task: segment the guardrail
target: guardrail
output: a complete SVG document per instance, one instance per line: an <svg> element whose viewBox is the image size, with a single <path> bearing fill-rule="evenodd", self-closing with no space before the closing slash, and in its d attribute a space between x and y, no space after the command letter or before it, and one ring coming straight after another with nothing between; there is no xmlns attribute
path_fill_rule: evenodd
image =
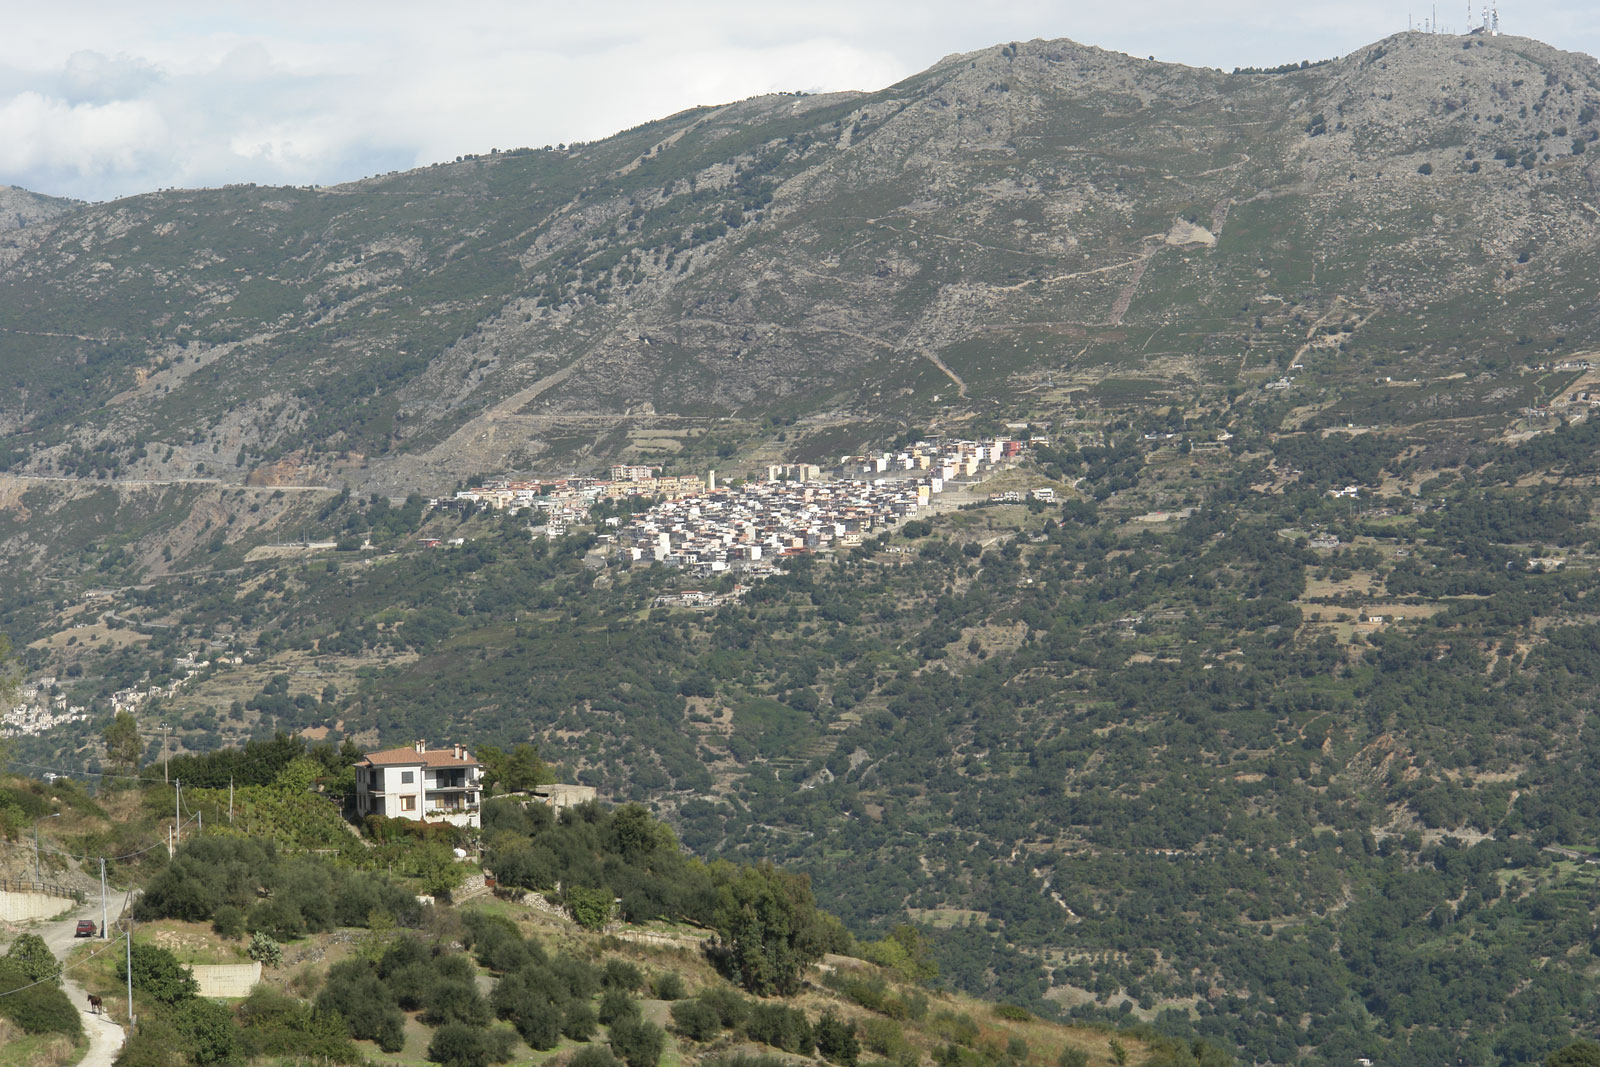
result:
<svg viewBox="0 0 1600 1067"><path fill-rule="evenodd" d="M0 878L0 892L27 893L35 893L69 898L80 904L85 902L86 896L83 890L61 884L27 879L10 879Z"/></svg>

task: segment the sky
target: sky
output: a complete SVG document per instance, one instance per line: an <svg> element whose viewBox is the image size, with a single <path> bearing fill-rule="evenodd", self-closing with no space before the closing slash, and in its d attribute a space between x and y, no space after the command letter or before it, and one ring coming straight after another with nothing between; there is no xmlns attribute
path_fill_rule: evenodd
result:
<svg viewBox="0 0 1600 1067"><path fill-rule="evenodd" d="M0 184L99 202L156 189L233 183L326 185L500 148L587 141L682 109L779 90L875 90L928 67L944 56L1015 40L1063 37L1113 50L1202 67L1266 66L1343 54L1431 15L1432 6L1407 0L1332 0L1292 6L1277 0L1054 0L790 0L785 5L735 0L605 0L601 3L492 0L274 0L272 4L185 0L59 0L55 5L12 5L0 34ZM1505 0L1501 27L1570 50L1600 54L1600 3L1595 0ZM1440 28L1460 31L1468 21L1464 1L1438 10Z"/></svg>

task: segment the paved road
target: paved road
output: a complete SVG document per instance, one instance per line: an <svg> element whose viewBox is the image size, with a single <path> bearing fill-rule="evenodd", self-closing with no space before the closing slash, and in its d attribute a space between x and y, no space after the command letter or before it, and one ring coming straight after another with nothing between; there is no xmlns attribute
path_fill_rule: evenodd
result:
<svg viewBox="0 0 1600 1067"><path fill-rule="evenodd" d="M125 1040L123 1028L112 1021L108 1015L90 1013L86 992L70 973L63 979L63 989L80 1013L91 1046L78 1067L111 1067ZM42 921L31 925L31 931L40 934L57 958L64 961L78 942L74 935L78 919L92 919L99 927L101 916L100 901L94 900L64 919ZM109 941L96 940L97 948L119 943L113 939Z"/></svg>

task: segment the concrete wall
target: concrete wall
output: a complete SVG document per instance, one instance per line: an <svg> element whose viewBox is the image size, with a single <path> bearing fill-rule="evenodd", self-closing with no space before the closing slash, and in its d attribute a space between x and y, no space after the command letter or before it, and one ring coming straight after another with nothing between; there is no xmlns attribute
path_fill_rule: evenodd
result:
<svg viewBox="0 0 1600 1067"><path fill-rule="evenodd" d="M248 964L234 965L194 965L192 971L199 987L199 996L217 998L221 997L240 998L248 996L252 988L261 979L262 965L259 961Z"/></svg>
<svg viewBox="0 0 1600 1067"><path fill-rule="evenodd" d="M0 892L0 920L11 922L20 922L52 917L74 907L76 902L69 898L40 893L18 892Z"/></svg>

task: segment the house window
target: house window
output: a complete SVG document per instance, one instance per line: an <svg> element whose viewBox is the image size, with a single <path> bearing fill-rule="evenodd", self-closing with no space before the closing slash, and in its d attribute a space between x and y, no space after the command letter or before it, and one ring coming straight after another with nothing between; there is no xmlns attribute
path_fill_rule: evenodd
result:
<svg viewBox="0 0 1600 1067"><path fill-rule="evenodd" d="M401 777L402 784L413 784L415 779L413 771L403 771Z"/></svg>
<svg viewBox="0 0 1600 1067"><path fill-rule="evenodd" d="M401 798L401 810L406 811L416 811L416 798L413 796L406 796Z"/></svg>

